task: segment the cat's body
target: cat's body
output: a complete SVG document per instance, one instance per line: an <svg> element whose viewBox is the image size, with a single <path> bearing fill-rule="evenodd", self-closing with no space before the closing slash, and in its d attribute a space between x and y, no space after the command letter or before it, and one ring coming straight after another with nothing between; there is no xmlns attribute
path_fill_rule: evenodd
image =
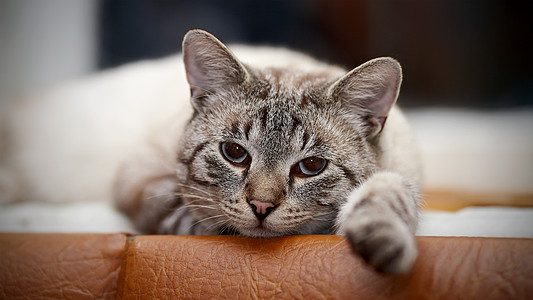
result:
<svg viewBox="0 0 533 300"><path fill-rule="evenodd" d="M420 175L415 143L408 124L400 111L394 106L401 80L401 71L397 62L388 58L373 60L347 73L343 69L316 61L302 54L280 49L239 47L235 49L236 57L211 35L201 31L193 31L185 37L184 46L185 71L183 65L175 65L174 78L166 78L166 88L173 91L161 100L155 92L153 114L131 126L142 131L118 144L113 161L105 167L110 175L118 165L119 157L128 157L116 176L114 193L119 207L129 214L141 231L152 233L179 234L208 234L237 233L258 238L290 234L334 233L345 234L356 252L377 269L389 272L406 272L417 257L414 236L417 221L418 191ZM190 83L192 95L191 106L186 81Z"/></svg>
<svg viewBox="0 0 533 300"><path fill-rule="evenodd" d="M214 38L204 32L192 32L184 41L184 57L188 80L191 85L193 114L187 124L166 125L142 153L124 166L118 178L117 197L121 206L144 231L171 234L206 234L237 233L249 236L266 237L290 234L345 233L358 253L379 269L394 272L407 271L416 256L414 242L417 214L417 188L420 180L414 140L404 117L394 105L401 80L399 65L391 59L374 60L346 75L346 71L296 54L277 58L276 53L267 53L269 65L241 58L245 65Z"/></svg>

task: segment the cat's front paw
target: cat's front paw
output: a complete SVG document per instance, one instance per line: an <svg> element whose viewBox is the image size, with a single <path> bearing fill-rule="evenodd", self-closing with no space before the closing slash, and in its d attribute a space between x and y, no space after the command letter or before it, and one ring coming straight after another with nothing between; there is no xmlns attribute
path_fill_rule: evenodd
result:
<svg viewBox="0 0 533 300"><path fill-rule="evenodd" d="M417 257L417 251L414 237L405 225L393 218L391 219L384 216L376 216L372 218L355 213L348 218L345 225L345 234L354 252L364 259L367 263L373 266L377 270L384 273L401 274L406 273L410 271Z"/></svg>

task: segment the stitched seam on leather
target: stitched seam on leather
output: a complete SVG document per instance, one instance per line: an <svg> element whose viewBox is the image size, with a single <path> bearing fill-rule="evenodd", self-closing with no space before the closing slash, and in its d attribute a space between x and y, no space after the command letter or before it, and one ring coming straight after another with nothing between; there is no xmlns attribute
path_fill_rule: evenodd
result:
<svg viewBox="0 0 533 300"><path fill-rule="evenodd" d="M136 237L137 236L129 233L124 233L127 237L124 247L124 251L122 252L121 265L119 274L118 278L117 287L116 299L119 300L124 298L125 289L125 285L127 274L127 268L129 252L130 245L135 239Z"/></svg>

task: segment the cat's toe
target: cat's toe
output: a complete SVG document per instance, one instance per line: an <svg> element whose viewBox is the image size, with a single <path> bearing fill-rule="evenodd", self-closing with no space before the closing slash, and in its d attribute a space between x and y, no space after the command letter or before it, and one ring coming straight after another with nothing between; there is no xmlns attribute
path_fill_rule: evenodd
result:
<svg viewBox="0 0 533 300"><path fill-rule="evenodd" d="M375 221L362 224L354 220L348 223L345 234L354 252L364 259L367 263L373 266L377 270L381 272L395 274L403 274L410 271L416 259L417 253L414 237L408 232L407 228L402 228L401 224L396 224L387 220Z"/></svg>

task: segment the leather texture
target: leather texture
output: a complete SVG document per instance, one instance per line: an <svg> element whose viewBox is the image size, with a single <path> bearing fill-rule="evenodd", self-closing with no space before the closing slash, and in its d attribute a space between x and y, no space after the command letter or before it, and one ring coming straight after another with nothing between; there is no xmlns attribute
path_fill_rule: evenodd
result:
<svg viewBox="0 0 533 300"><path fill-rule="evenodd" d="M86 234L0 234L0 299L112 299L116 297L117 281L123 256L128 238L126 234L102 234L98 235Z"/></svg>
<svg viewBox="0 0 533 300"><path fill-rule="evenodd" d="M533 239L500 239L480 238L418 237L419 257L411 274L396 276L376 273L350 252L348 245L341 236L292 236L269 239L256 239L234 236L131 236L124 234L106 235L0 234L0 299L72 298L141 299L351 299L526 299L533 295Z"/></svg>

